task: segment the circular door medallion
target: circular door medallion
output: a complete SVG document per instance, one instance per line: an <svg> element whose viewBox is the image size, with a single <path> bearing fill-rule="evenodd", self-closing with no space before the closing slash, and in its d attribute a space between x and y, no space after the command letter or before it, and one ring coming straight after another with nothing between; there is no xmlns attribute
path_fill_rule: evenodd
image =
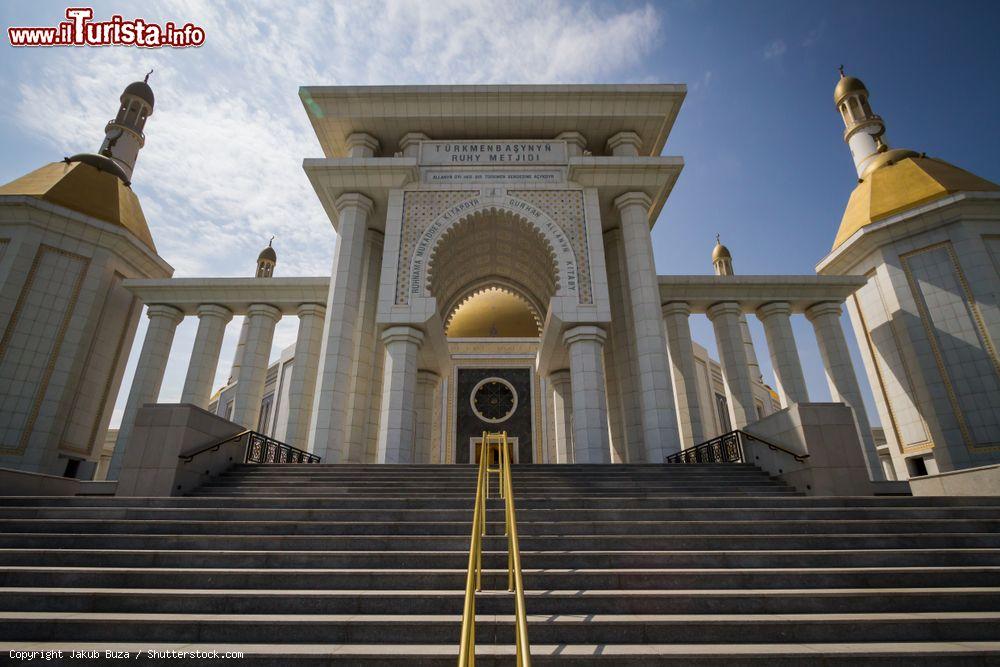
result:
<svg viewBox="0 0 1000 667"><path fill-rule="evenodd" d="M472 390L470 398L471 406L476 416L483 421L490 423L499 423L507 420L516 411L518 400L517 393L513 386L506 380L496 377L490 377L480 381Z"/></svg>

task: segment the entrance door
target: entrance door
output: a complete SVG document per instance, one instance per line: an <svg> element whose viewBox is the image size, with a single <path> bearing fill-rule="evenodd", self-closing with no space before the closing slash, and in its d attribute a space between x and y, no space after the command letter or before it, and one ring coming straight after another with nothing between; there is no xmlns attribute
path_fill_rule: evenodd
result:
<svg viewBox="0 0 1000 667"><path fill-rule="evenodd" d="M533 402L530 367L518 368L461 368L457 369L455 412L456 410L456 463L468 463L476 461L476 449L475 442L481 440L483 431L492 432L506 431L512 444L513 462L532 463Z"/></svg>
<svg viewBox="0 0 1000 667"><path fill-rule="evenodd" d="M469 452L475 464L479 464L482 444L482 436L470 438L469 445ZM511 450L513 458L512 463L519 463L519 453L518 438L508 436L508 440ZM489 462L490 467L499 466L499 452L495 449L491 451L491 459Z"/></svg>

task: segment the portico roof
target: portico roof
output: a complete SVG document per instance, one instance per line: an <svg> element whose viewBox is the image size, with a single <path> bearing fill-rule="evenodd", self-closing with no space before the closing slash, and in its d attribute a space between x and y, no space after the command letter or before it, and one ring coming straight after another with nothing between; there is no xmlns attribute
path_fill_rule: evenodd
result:
<svg viewBox="0 0 1000 667"><path fill-rule="evenodd" d="M122 285L148 305L168 305L178 309L186 315L196 315L199 305L210 304L224 306L237 315L244 315L251 304L265 304L275 307L285 315L295 314L299 305L309 303L325 305L330 283L330 277L293 277L255 278L240 277L236 278L182 278L160 279L126 279Z"/></svg>
<svg viewBox="0 0 1000 667"><path fill-rule="evenodd" d="M400 138L408 132L421 132L434 139L532 139L553 138L562 132L577 131L585 135L590 150L601 154L609 137L621 131L637 132L641 140L640 154L658 156L662 150L686 93L686 86L679 84L643 84L609 85L586 84L580 85L397 86L308 86L300 88L299 95L327 158L347 156L346 138L354 132L367 132L381 141L381 154L391 156L397 151Z"/></svg>
<svg viewBox="0 0 1000 667"><path fill-rule="evenodd" d="M865 276L768 275L764 276L743 275L727 276L705 275L660 275L658 279L661 303L687 302L693 313L703 313L713 305L724 302L736 302L740 304L744 312L752 312L761 306L773 302L786 302L790 304L794 312L802 312L811 306L823 302L842 302L866 283Z"/></svg>

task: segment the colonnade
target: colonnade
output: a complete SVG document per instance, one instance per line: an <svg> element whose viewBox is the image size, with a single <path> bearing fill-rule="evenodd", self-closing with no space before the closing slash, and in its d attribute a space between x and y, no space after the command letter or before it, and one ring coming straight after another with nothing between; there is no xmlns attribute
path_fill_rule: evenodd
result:
<svg viewBox="0 0 1000 667"><path fill-rule="evenodd" d="M235 394L232 420L248 428L257 428L274 331L283 314L282 310L268 303L252 303L245 307L215 303L203 303L193 309L198 325L181 395L181 402L208 408L226 327L235 314L244 314L248 321L247 335L237 361L241 370ZM148 325L124 412L108 474L109 479L117 479L139 409L145 404L157 402L177 327L187 315L181 306L167 304L150 304L147 309ZM326 307L319 303L302 303L294 310L299 320L295 361L290 379L288 432L286 439L291 445L304 446L313 405L320 348Z"/></svg>
<svg viewBox="0 0 1000 667"><path fill-rule="evenodd" d="M871 439L870 428L862 401L862 396L841 323L842 303L835 301L824 301L807 306L774 300L749 311L738 301L723 301L704 310L713 325L727 397L730 422L736 430L758 421L754 398L754 382L741 331L741 315L754 314L762 322L782 407L810 400L791 321L792 315L802 314L812 323L833 401L842 402L853 408L862 440ZM570 330L564 336L571 367L549 374L555 429L557 462L602 463L610 461L602 353L605 337L603 328L583 325ZM706 439L689 318L693 311L690 302L676 300L661 305L661 325L665 333L666 356L669 360L669 373L661 374L676 399L676 416L685 447L698 444ZM865 452L872 470L880 470L873 443L865 442ZM647 461L657 461L656 454L647 454Z"/></svg>

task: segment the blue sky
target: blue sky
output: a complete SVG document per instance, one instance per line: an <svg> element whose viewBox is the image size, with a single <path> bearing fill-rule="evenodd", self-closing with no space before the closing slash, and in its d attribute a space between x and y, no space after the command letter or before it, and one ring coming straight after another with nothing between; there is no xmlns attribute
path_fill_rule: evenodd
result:
<svg viewBox="0 0 1000 667"><path fill-rule="evenodd" d="M143 3L95 2L96 18L142 10L147 21L192 21L207 30L205 47L187 50L116 48L12 49L4 40L0 52L0 83L5 97L0 124L0 183L74 152L97 149L122 87L152 68L157 104L133 181L161 253L181 275L250 275L257 252L274 233L279 275L327 274L335 236L301 169L301 158L321 155L296 93L299 85L451 83L642 82L687 83L689 93L664 153L683 156L687 164L653 232L658 273L707 273L716 231L733 252L738 274L810 273L829 248L856 177L831 98L839 63L867 82L874 110L886 119L889 144L926 152L1000 182L1000 130L997 123L1000 3L992 2L568 2L311 2L237 3L163 0ZM2 25L55 25L67 5L53 2L8 2L0 5ZM161 400L177 400L196 324L189 320L180 326ZM830 398L808 322L795 324L813 400ZM226 340L218 379L226 377L238 328L234 320ZM704 318L692 318L695 339L714 351L710 327ZM274 350L294 341L294 321L280 323ZM771 377L761 328L751 321L767 379ZM138 343L123 387L128 387Z"/></svg>

